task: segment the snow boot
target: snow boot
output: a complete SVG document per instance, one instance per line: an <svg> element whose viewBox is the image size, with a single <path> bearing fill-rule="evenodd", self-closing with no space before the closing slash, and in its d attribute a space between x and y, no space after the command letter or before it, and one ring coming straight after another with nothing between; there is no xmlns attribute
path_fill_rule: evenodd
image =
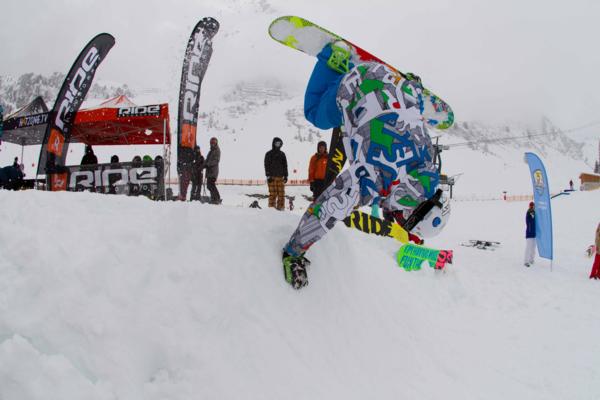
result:
<svg viewBox="0 0 600 400"><path fill-rule="evenodd" d="M307 285L308 283L306 267L311 262L302 255L298 256L293 256L284 251L283 256L283 263L284 275L287 282L295 289L299 289Z"/></svg>

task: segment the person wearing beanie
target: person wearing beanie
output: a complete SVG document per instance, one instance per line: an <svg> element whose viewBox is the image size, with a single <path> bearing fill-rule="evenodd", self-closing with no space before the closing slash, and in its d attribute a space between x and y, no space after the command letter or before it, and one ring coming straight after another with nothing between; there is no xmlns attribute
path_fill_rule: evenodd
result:
<svg viewBox="0 0 600 400"><path fill-rule="evenodd" d="M265 154L264 162L265 174L267 179L269 194L269 207L274 207L278 210L283 210L285 201L285 185L288 179L288 168L286 155L281 149L283 143L281 139L277 137L275 137L272 142L272 149Z"/></svg>
<svg viewBox="0 0 600 400"><path fill-rule="evenodd" d="M328 155L326 142L320 141L317 146L317 151L311 158L309 164L309 171L308 178L310 185L310 189L313 194L313 200L316 200L325 189L325 181L327 169Z"/></svg>
<svg viewBox="0 0 600 400"><path fill-rule="evenodd" d="M536 243L536 234L535 211L535 206L534 202L530 202L529 207L526 213L526 244L524 265L529 268L534 262Z"/></svg>

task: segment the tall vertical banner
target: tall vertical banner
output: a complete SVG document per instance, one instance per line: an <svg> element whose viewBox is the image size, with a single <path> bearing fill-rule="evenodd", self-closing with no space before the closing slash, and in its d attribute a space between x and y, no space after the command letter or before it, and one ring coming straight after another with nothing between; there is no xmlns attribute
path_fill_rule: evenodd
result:
<svg viewBox="0 0 600 400"><path fill-rule="evenodd" d="M527 152L525 155L525 160L529 166L533 190L535 206L536 241L539 255L540 257L553 260L553 242L552 219L549 185L545 168L541 160L536 154Z"/></svg>
<svg viewBox="0 0 600 400"><path fill-rule="evenodd" d="M115 43L114 37L106 33L102 33L93 38L84 48L74 63L66 77L53 106L40 152L37 174L41 175L46 174L48 189L53 191L66 190L67 186L68 171L65 167L66 158L71 135L71 131L75 117L91 86L96 70Z"/></svg>
<svg viewBox="0 0 600 400"><path fill-rule="evenodd" d="M212 53L212 39L219 30L219 22L213 18L207 17L198 22L191 35L186 50L183 65L180 89L178 117L178 172L181 176L185 169L190 169L196 143L196 135L201 84L207 69Z"/></svg>

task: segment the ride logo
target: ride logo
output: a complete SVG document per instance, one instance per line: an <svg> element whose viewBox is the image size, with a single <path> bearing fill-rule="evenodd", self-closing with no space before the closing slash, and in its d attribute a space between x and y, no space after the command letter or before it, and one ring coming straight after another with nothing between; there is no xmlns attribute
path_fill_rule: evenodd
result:
<svg viewBox="0 0 600 400"><path fill-rule="evenodd" d="M153 185L158 184L158 169L153 165L148 167L126 168L122 167L108 168L93 170L77 170L71 172L69 181L68 190L75 191L82 189L88 189L105 187L109 187L113 181L112 185L117 186L126 185L130 183L137 185ZM116 176L117 180L111 180L112 176Z"/></svg>
<svg viewBox="0 0 600 400"><path fill-rule="evenodd" d="M179 104L179 136L178 140L179 144L178 152L185 148L193 149L196 144L197 123L200 91L202 81L207 69L212 53L212 39L219 29L219 24L214 18L204 18L195 27L189 40L183 65Z"/></svg>
<svg viewBox="0 0 600 400"><path fill-rule="evenodd" d="M114 37L106 33L102 33L93 38L84 48L73 64L66 77L56 98L53 109L50 113L49 122L47 127L39 157L37 175L49 172L48 168L63 167L65 163L71 136L71 130L77 113L91 86L96 70L115 43Z"/></svg>
<svg viewBox="0 0 600 400"><path fill-rule="evenodd" d="M117 117L121 118L132 117L158 116L160 116L160 105L149 105L145 106L140 106L121 108L118 109Z"/></svg>
<svg viewBox="0 0 600 400"><path fill-rule="evenodd" d="M60 157L63 155L63 147L66 137L69 133L76 112L79 108L91 84L95 71L101 60L99 50L93 45L87 52L81 61L74 74L68 83L65 93L58 106L55 117L49 140L49 151Z"/></svg>

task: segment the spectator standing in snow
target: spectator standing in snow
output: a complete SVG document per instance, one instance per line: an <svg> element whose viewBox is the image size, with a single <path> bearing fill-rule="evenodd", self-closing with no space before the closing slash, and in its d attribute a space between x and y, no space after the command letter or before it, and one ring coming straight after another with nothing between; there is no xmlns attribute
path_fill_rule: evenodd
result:
<svg viewBox="0 0 600 400"><path fill-rule="evenodd" d="M13 163L13 165L2 168L0 168L0 188L3 188L7 190L20 190L23 184L23 179L24 175L21 168L17 163L16 167Z"/></svg>
<svg viewBox="0 0 600 400"><path fill-rule="evenodd" d="M572 180L571 179L569 183L570 187L570 190L573 191L574 189L574 185Z"/></svg>
<svg viewBox="0 0 600 400"><path fill-rule="evenodd" d="M272 149L265 154L264 164L265 168L265 174L267 179L269 194L269 207L274 207L278 210L283 210L285 206L285 183L287 183L288 177L288 167L285 153L280 150L283 144L282 139L275 137L272 142Z"/></svg>
<svg viewBox="0 0 600 400"><path fill-rule="evenodd" d="M207 187L210 192L211 199L210 204L221 204L222 200L221 199L220 194L216 186L216 181L218 177L219 171L219 167L220 157L221 153L218 145L218 141L216 137L212 137L210 140L210 149L207 155L204 167L206 169Z"/></svg>
<svg viewBox="0 0 600 400"><path fill-rule="evenodd" d="M85 149L85 153L81 161L81 165L91 165L98 164L98 161L96 156L93 151L93 149L91 145L86 145Z"/></svg>
<svg viewBox="0 0 600 400"><path fill-rule="evenodd" d="M325 181L327 169L328 155L326 142L320 141L317 146L317 151L311 158L309 164L309 177L310 189L313 194L313 200L316 200L325 189Z"/></svg>
<svg viewBox="0 0 600 400"><path fill-rule="evenodd" d="M199 201L201 198L201 190L203 182L203 175L202 168L203 170L205 160L201 153L200 147L195 145L194 154L194 158L192 166L192 186L191 201Z"/></svg>
<svg viewBox="0 0 600 400"><path fill-rule="evenodd" d="M597 227L596 232L595 239L596 253L595 257L590 276L590 279L600 279L600 222Z"/></svg>
<svg viewBox="0 0 600 400"><path fill-rule="evenodd" d="M526 213L526 245L524 265L529 268L534 262L536 243L536 236L535 213L535 206L534 202L529 202L529 208Z"/></svg>
<svg viewBox="0 0 600 400"><path fill-rule="evenodd" d="M116 194L117 189L116 188L115 184L121 179L121 176L117 174L110 174L108 177L108 184L109 182L108 190L108 194ZM111 166L112 169L116 169L119 168L119 158L117 155L113 155L110 160Z"/></svg>

